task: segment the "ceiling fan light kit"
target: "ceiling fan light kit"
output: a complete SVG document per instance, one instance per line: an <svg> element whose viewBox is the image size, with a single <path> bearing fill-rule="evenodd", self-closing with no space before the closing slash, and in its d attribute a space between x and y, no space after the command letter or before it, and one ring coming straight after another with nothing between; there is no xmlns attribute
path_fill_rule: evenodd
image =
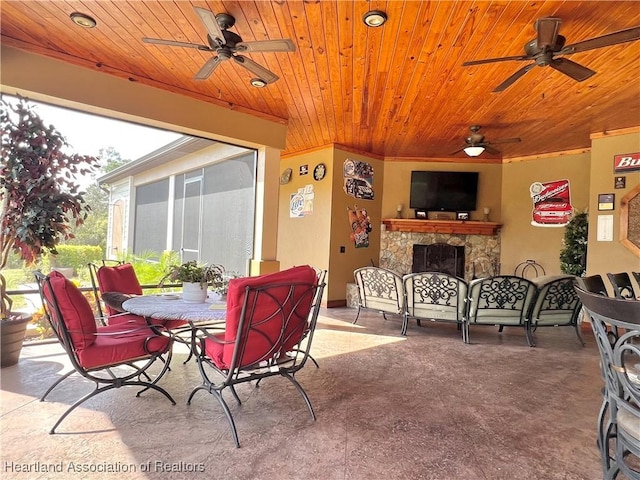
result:
<svg viewBox="0 0 640 480"><path fill-rule="evenodd" d="M83 28L93 28L97 26L97 21L92 17L86 14L79 12L72 12L69 16L72 21L77 25Z"/></svg>
<svg viewBox="0 0 640 480"><path fill-rule="evenodd" d="M471 157L476 157L478 156L484 152L485 148L481 146L468 146L463 149L466 154Z"/></svg>
<svg viewBox="0 0 640 480"><path fill-rule="evenodd" d="M294 52L296 48L291 39L279 39L244 42L238 34L227 30L235 25L235 18L227 13L216 14L203 8L193 7L207 31L207 41L208 45L162 39L143 37L142 41L149 44L164 45L176 47L191 48L216 54L206 62L194 76L195 80L207 80L223 61L232 60L255 75L250 84L255 87L261 88L280 79L276 74L249 58L239 54L239 52L259 53L282 52Z"/></svg>
<svg viewBox="0 0 640 480"><path fill-rule="evenodd" d="M363 17L363 22L369 27L379 27L383 25L387 20L387 16L385 12L377 10L373 10L365 13Z"/></svg>
<svg viewBox="0 0 640 480"><path fill-rule="evenodd" d="M465 146L451 153L450 155L454 155L460 152L464 151L464 153L471 157L477 157L486 151L488 153L494 155L501 155L501 152L491 146L492 144L507 143L516 143L522 140L519 138L508 138L495 140L491 142L486 140L484 135L479 132L481 125L472 125L468 128L472 133L465 138Z"/></svg>

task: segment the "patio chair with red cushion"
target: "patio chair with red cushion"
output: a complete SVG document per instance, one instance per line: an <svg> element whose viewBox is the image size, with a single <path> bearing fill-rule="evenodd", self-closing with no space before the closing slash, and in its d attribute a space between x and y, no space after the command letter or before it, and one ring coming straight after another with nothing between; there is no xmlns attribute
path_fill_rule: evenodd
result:
<svg viewBox="0 0 640 480"><path fill-rule="evenodd" d="M227 387L237 402L242 404L234 386L254 380L258 382L273 376L284 377L292 383L305 401L313 420L315 416L311 403L306 393L294 376L305 364L308 358L319 311L324 283L319 284L315 269L308 266L299 266L273 274L230 280L227 298L227 316L224 331L211 327L197 328L194 347L203 383L193 389L186 403L190 404L196 392L203 391L211 393L221 405L228 420L236 447L240 446L233 416L222 394Z"/></svg>
<svg viewBox="0 0 640 480"><path fill-rule="evenodd" d="M149 388L161 393L175 405L175 402L168 392L156 385L168 369L169 361L159 363L163 366L152 381L149 369L164 354L171 355L172 337L156 333L163 327L132 324L117 324L97 327L90 304L75 285L61 274L55 271L46 276L37 272L36 277L46 314L52 328L69 357L75 372L96 384L94 390L80 398L64 412L50 431L52 435L61 422L77 407L96 395L105 391L126 386L144 387L136 396ZM47 394L68 375L68 373L50 387Z"/></svg>
<svg viewBox="0 0 640 480"><path fill-rule="evenodd" d="M122 307L122 303L132 296L142 295L143 291L132 264L113 261L115 265L108 265L109 260L104 260L103 265L99 267L95 264L89 264L94 294L101 315L101 303L104 303L109 324L120 323L147 323L144 317L129 313ZM169 330L185 326L187 322L183 320L167 320L154 322L161 324Z"/></svg>

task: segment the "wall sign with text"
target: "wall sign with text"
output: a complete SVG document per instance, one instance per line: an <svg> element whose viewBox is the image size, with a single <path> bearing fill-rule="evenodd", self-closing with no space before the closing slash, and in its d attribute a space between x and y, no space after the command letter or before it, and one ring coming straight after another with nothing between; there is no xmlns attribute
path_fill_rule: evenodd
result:
<svg viewBox="0 0 640 480"><path fill-rule="evenodd" d="M623 154L614 156L614 172L628 172L640 170L640 152L635 153Z"/></svg>

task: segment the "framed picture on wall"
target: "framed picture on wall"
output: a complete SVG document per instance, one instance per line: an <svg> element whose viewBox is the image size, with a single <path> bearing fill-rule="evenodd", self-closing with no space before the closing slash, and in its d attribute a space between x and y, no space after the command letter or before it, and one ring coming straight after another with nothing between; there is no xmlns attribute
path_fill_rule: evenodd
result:
<svg viewBox="0 0 640 480"><path fill-rule="evenodd" d="M615 194L611 193L606 194L598 194L598 211L605 211L614 210L614 206Z"/></svg>

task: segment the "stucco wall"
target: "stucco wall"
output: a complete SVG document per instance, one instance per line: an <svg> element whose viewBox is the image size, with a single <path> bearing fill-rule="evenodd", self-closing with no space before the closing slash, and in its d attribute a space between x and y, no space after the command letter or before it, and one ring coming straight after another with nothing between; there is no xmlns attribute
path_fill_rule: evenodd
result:
<svg viewBox="0 0 640 480"><path fill-rule="evenodd" d="M325 149L281 160L279 176L288 168L292 168L291 182L280 185L279 203L278 240L277 254L281 267L286 268L303 264L309 264L320 269L328 269L329 263L329 240L332 186L331 178L332 172L332 147ZM312 185L314 194L313 203L313 210L311 214L295 218L291 217L289 208L291 196L308 185ZM324 163L327 169L325 178L320 181L315 181L313 177L313 169L320 163ZM301 165L307 165L309 172L305 175L299 175Z"/></svg>
<svg viewBox="0 0 640 480"><path fill-rule="evenodd" d="M383 163L385 172L383 189L382 218L395 218L397 205L403 204L403 218L414 218L414 210L409 208L411 172L415 170L461 171L479 172L477 209L471 213L471 220L483 220L483 208L490 207L490 221L501 222L501 194L502 168L501 164L456 163L430 162L426 159L422 161L392 161Z"/></svg>
<svg viewBox="0 0 640 480"><path fill-rule="evenodd" d="M578 211L584 211L589 203L589 181L590 153L579 154L522 161L505 164L503 168L502 196L503 200L502 211L502 241L501 272L513 275L516 265L529 259L534 260L544 268L547 275L561 274L559 256L565 229L564 227L540 227L531 225L533 205L529 189L533 182L546 182L569 179L572 206Z"/></svg>
<svg viewBox="0 0 640 480"><path fill-rule="evenodd" d="M590 179L589 220L589 236L587 258L587 274L602 274L608 272L640 271L640 259L620 243L620 202L624 195L640 183L640 171L623 174L614 172L613 167L614 155L620 154L640 152L640 132L623 135L604 135L592 140ZM597 221L598 215L613 214L614 221L613 236L613 241L597 241ZM615 205L613 211L598 211L598 194L615 193ZM614 176L626 176L626 187L622 189L614 189Z"/></svg>

